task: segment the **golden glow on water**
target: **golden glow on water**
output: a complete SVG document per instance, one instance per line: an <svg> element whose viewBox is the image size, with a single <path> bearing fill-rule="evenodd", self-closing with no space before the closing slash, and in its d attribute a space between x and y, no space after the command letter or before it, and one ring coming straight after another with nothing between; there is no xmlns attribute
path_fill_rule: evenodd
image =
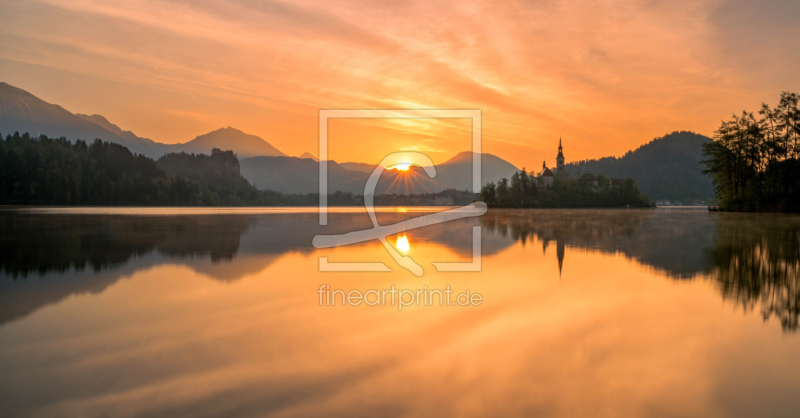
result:
<svg viewBox="0 0 800 418"><path fill-rule="evenodd" d="M32 396L43 387L27 386L28 365L54 381L88 389L87 394L40 405L35 415L64 416L69 411L87 411L89 415L146 415L179 404L226 408L250 404L276 390L299 390L327 381L336 397L306 395L285 407L287 415L327 415L340 410L358 410L366 399L402 405L410 415L522 416L533 408L544 408L562 416L642 416L656 403L674 416L709 416L717 410L710 391L745 370L754 390L768 377L775 385L791 385L800 366L798 338L774 345L768 357L760 355L767 342L784 338L773 326L765 326L757 315L744 316L730 308L720 310L719 295L703 281L676 284L625 258L578 251L566 251L569 262L559 279L553 250L543 254L536 242L484 258L484 274L438 274L426 263L426 275L418 279L401 268L390 274L318 273L314 255L290 253L260 270L231 282L219 282L189 267L165 265L141 271L99 293L75 296L0 329L1 356L8 371L3 379ZM399 313L394 307L319 307L316 293L322 282L341 289L445 287L482 293L485 304L479 307L412 307ZM330 256L352 256L376 258L392 263L381 246L337 248ZM419 244L420 261L453 259L452 252L437 244ZM121 383L107 388L98 375L116 375ZM785 360L779 369L769 367L775 355ZM737 370L743 357L757 365ZM139 376L132 382L124 376Z"/></svg>
<svg viewBox="0 0 800 418"><path fill-rule="evenodd" d="M398 237L396 241L396 247L402 254L407 255L410 249L410 246L408 238L405 234L403 235Z"/></svg>
<svg viewBox="0 0 800 418"><path fill-rule="evenodd" d="M430 262L469 261L472 253L425 239L414 230L414 260L426 270L421 278L399 267L379 242L322 250L309 249L257 255L243 251L228 261L178 259L114 273L121 278L62 299L51 299L47 306L0 326L0 404L33 402L24 416L177 416L176 411L257 411L256 415L307 416L354 415L368 407L377 414L401 410L406 416L651 416L655 410L661 416L771 416L789 410L800 385L800 337L782 334L777 321L764 322L758 314L745 314L722 300L715 285L702 277L678 281L619 253L561 247L534 238L491 251L490 242L501 238L485 230L481 273L438 273ZM323 283L342 290L444 288L481 293L484 303L477 307L411 306L401 312L391 306L320 307L318 290ZM389 273L319 273L318 258L322 254L334 261L381 261L394 270ZM411 249L408 233L396 237L393 244L405 254ZM773 402L762 415L760 398L743 395L769 393ZM737 410L722 402L723 397L734 397ZM63 283L50 276L35 283ZM260 238L255 234L243 236L242 242ZM14 285L25 286L31 277Z"/></svg>

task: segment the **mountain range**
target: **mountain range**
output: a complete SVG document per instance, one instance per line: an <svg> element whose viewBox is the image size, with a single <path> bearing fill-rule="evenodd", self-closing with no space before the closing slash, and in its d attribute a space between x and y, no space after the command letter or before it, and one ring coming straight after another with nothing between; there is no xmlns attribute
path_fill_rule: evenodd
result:
<svg viewBox="0 0 800 418"><path fill-rule="evenodd" d="M319 191L319 164L311 158L283 157L255 157L241 159L241 174L259 189L299 193L313 193ZM437 192L450 188L460 190L470 190L472 179L472 152L463 152L443 163L435 166L436 174L435 178L429 178L421 167L413 166L406 172L390 169L383 173L376 189L376 194L391 193L411 193L415 194ZM364 193L365 182L376 166L360 163L338 163L334 161L328 161L328 190L332 192L339 191L360 194ZM496 182L504 177L508 178L520 169L492 154L482 154L482 183Z"/></svg>
<svg viewBox="0 0 800 418"><path fill-rule="evenodd" d="M60 106L43 101L25 90L0 82L0 133L27 132L33 136L65 137L70 140L80 139L90 141L98 138L125 146L133 152L157 159L165 154L182 152L200 154L210 154L212 149L232 150L241 162L241 174L251 183L263 190L273 190L288 193L312 193L318 191L319 159L307 152L299 157L290 157L260 137L248 134L231 127L224 128L199 136L188 142L177 144L163 144L122 129L100 115L73 114ZM397 191L415 193L436 192L451 188L462 190L470 188L472 174L471 153L461 153L437 168L438 176L431 180L420 170L411 168L411 178L416 179ZM349 162L339 164L334 161L328 161L329 190L362 193L366 179L376 166L367 163ZM497 181L504 177L509 177L518 170L515 166L491 154L483 154L483 182ZM377 190L387 191L400 172L391 170L382 177Z"/></svg>
<svg viewBox="0 0 800 418"><path fill-rule="evenodd" d="M273 190L288 193L312 193L318 191L318 158L307 152L299 157L288 156L260 137L229 127L219 129L180 144L165 144L141 137L120 128L100 115L73 114L60 106L43 101L25 90L0 82L0 133L27 132L35 137L42 134L52 137L65 137L70 140L81 139L91 141L97 138L125 146L133 152L156 159L168 153L181 153L210 154L212 149L232 150L240 160L242 176L261 190ZM714 194L710 180L702 171L701 144L711 139L691 132L676 132L654 140L623 156L573 162L565 166L572 177L588 173L618 178L629 177L637 181L641 189L653 199L689 200L694 199L710 199ZM377 187L377 193L383 193L393 185L391 192L405 193L437 192L449 188L465 190L470 188L472 176L472 153L462 152L437 167L436 179L429 179L419 166L409 169L410 176L398 178L400 171L389 170L384 173ZM368 163L328 161L329 191L362 193L366 179L376 166ZM499 157L489 154L482 154L483 184L511 177L518 168Z"/></svg>
<svg viewBox="0 0 800 418"><path fill-rule="evenodd" d="M197 137L185 143L173 144L165 144L137 136L132 132L123 130L100 115L73 114L60 106L48 103L21 89L0 81L0 132L7 134L15 132L27 132L33 136L65 137L70 140L82 139L88 141L99 139L125 146L133 152L156 159L167 153L177 153L181 152L210 154L212 148L231 150L240 157L267 156L285 156L285 154L258 136L247 134L231 127L223 128Z"/></svg>

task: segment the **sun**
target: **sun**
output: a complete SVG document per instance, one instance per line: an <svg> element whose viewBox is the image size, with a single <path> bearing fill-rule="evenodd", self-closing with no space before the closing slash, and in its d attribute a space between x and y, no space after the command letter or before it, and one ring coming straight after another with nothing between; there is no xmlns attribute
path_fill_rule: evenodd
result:
<svg viewBox="0 0 800 418"><path fill-rule="evenodd" d="M409 163L399 163L394 166L395 169L399 171L408 171L410 167L413 164Z"/></svg>

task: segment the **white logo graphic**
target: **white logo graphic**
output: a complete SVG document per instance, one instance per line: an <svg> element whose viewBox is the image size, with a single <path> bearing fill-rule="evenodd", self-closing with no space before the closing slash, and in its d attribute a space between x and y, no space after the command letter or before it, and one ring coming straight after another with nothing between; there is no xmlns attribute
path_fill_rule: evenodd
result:
<svg viewBox="0 0 800 418"><path fill-rule="evenodd" d="M364 191L365 205L374 228L337 235L316 235L311 243L317 248L327 248L363 242L375 239L379 240L398 264L418 276L423 275L423 268L412 259L397 252L388 242L386 237L400 232L458 219L483 215L487 209L485 203L477 202L463 207L414 218L391 225L382 226L378 224L373 205L373 197L380 177L385 168L415 160L430 178L437 176L433 163L426 155L415 152L398 152L386 156L368 178ZM328 119L335 118L455 118L472 120L473 192L479 191L481 187L481 110L443 110L426 109L422 110L320 110L319 154L320 174L320 194L319 221L320 225L327 225L327 174L328 144L327 137ZM481 243L481 226L473 226L473 255L471 263L432 263L438 271L481 271L480 247ZM319 271L348 271L353 272L376 271L392 271L383 263L329 263L327 257L319 257Z"/></svg>

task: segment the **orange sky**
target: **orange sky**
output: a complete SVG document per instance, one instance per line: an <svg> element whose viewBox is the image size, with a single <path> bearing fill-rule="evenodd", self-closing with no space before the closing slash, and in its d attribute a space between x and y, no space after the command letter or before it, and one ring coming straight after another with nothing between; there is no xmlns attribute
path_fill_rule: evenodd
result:
<svg viewBox="0 0 800 418"><path fill-rule="evenodd" d="M484 152L496 154L520 167L538 167L543 158L553 165L559 135L563 136L567 160L617 155L673 130L690 130L710 135L722 119L745 108L755 111L763 100L773 105L782 90L800 91L800 2L704 1L487 1L483 2L377 1L354 3L335 0L294 2L233 0L170 1L47 0L0 2L0 79L77 113L101 114L120 127L163 143L183 142L220 127L231 126L260 136L291 156L317 151L317 111L321 108L451 108L483 110ZM332 127L332 158L373 163L399 147L426 151L436 162L468 148L468 123L390 121L366 126L342 121L339 136Z"/></svg>

